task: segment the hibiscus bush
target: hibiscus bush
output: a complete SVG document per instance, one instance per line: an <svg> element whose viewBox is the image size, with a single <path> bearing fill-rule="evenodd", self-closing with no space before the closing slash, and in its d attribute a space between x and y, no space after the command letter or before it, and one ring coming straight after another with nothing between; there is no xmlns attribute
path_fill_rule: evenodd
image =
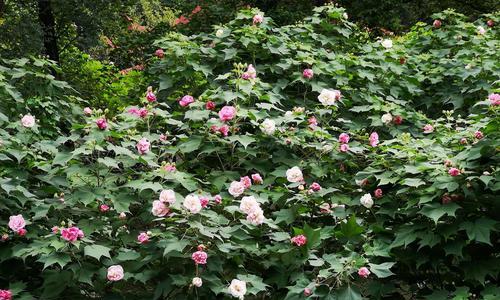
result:
<svg viewBox="0 0 500 300"><path fill-rule="evenodd" d="M342 8L327 6L316 8L312 16L295 25L275 27L272 20L256 9L241 10L234 20L207 33L187 37L173 32L154 43L163 55L151 58L149 72L157 81L144 89L143 99L129 99L132 105L114 117L105 107L87 107L64 116L72 120L71 131L52 138L36 134L44 118L20 106L1 116L0 225L0 290L0 298L38 299L198 299L240 298L263 299L495 299L499 297L500 254L498 250L500 236L498 152L499 93L498 15L489 15L473 24L451 10L436 15L434 25L417 24L409 34L398 38L373 41L351 21Z"/></svg>

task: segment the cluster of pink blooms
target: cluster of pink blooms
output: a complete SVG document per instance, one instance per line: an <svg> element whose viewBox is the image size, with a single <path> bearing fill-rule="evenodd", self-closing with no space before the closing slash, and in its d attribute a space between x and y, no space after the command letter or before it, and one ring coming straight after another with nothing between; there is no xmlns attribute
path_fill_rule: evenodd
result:
<svg viewBox="0 0 500 300"><path fill-rule="evenodd" d="M233 181L230 185L229 189L228 190L231 195L235 197L237 197L244 193L244 191L252 186L252 181L253 179L253 184L262 184L263 180L260 174L259 173L255 173L251 175L251 179L249 176L245 176L240 178L240 181Z"/></svg>
<svg viewBox="0 0 500 300"><path fill-rule="evenodd" d="M228 136L230 129L230 127L226 124L221 125L223 126L212 125L210 128L213 133L221 133L224 137Z"/></svg>
<svg viewBox="0 0 500 300"><path fill-rule="evenodd" d="M11 216L9 217L9 221L8 225L10 229L20 236L22 236L26 235L27 231L25 228L26 224L26 223L22 215L20 213L19 215Z"/></svg>
<svg viewBox="0 0 500 300"><path fill-rule="evenodd" d="M143 118L147 117L148 113L148 112L147 108L141 108L133 107L129 109L128 110L127 112L132 115L138 117Z"/></svg>
<svg viewBox="0 0 500 300"><path fill-rule="evenodd" d="M226 122L231 120L235 117L236 113L236 108L232 106L224 106L219 112L219 117L222 122Z"/></svg>
<svg viewBox="0 0 500 300"><path fill-rule="evenodd" d="M198 251L194 252L191 257L192 257L192 260L198 265L203 265L207 263L208 254L204 251L205 247L203 245L199 245L197 248Z"/></svg>
<svg viewBox="0 0 500 300"><path fill-rule="evenodd" d="M138 150L139 154L143 155L148 153L150 150L150 142L145 138L141 138L138 142L136 146L137 150Z"/></svg>
<svg viewBox="0 0 500 300"><path fill-rule="evenodd" d="M11 300L12 298L12 292L9 290L0 290L0 300Z"/></svg>
<svg viewBox="0 0 500 300"><path fill-rule="evenodd" d="M102 130L106 130L108 126L106 118L102 117L104 118L100 118L96 120L96 124L99 129Z"/></svg>
<svg viewBox="0 0 500 300"><path fill-rule="evenodd" d="M295 244L296 246L300 247L306 244L307 243L307 239L304 235L300 234L302 235L293 236L295 237L291 238L291 243Z"/></svg>
<svg viewBox="0 0 500 300"><path fill-rule="evenodd" d="M488 98L492 106L496 106L500 105L500 94L495 93L488 95Z"/></svg>
<svg viewBox="0 0 500 300"><path fill-rule="evenodd" d="M308 68L309 69L304 69L302 74L304 78L309 79L313 78L314 74L313 70Z"/></svg>
<svg viewBox="0 0 500 300"><path fill-rule="evenodd" d="M246 72L243 73L241 77L245 80L255 79L257 75L256 70L253 66L252 64L249 64L247 68Z"/></svg>
<svg viewBox="0 0 500 300"><path fill-rule="evenodd" d="M358 275L363 278L367 278L371 273L368 268L364 267L361 267L358 271Z"/></svg>
<svg viewBox="0 0 500 300"><path fill-rule="evenodd" d="M174 204L176 202L176 198L175 193L173 190L164 190L160 193L159 200L157 200L153 201L152 208L152 214L155 216L159 217L163 217L167 215L170 211L170 210L169 206Z"/></svg>
<svg viewBox="0 0 500 300"><path fill-rule="evenodd" d="M183 107L185 107L194 102L194 98L190 95L186 95L184 96L179 100L179 104Z"/></svg>
<svg viewBox="0 0 500 300"><path fill-rule="evenodd" d="M240 204L240 209L243 213L247 214L247 221L254 225L258 225L262 224L265 220L265 218L263 214L263 210L261 209L260 205L253 196L246 196L248 197L243 197Z"/></svg>
<svg viewBox="0 0 500 300"><path fill-rule="evenodd" d="M73 226L69 228L63 228L60 230L62 238L70 242L74 242L84 237L84 232L77 227Z"/></svg>
<svg viewBox="0 0 500 300"><path fill-rule="evenodd" d="M378 145L379 141L379 137L377 132L372 132L369 138L369 142L372 147L376 147Z"/></svg>
<svg viewBox="0 0 500 300"><path fill-rule="evenodd" d="M339 136L338 140L341 144L339 149L341 152L345 152L349 151L349 148L348 143L350 139L350 136L346 133L341 133Z"/></svg>

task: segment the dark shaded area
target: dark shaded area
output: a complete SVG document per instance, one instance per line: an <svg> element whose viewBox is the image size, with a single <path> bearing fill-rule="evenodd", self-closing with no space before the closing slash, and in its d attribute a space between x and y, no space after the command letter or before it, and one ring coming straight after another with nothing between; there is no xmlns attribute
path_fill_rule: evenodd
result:
<svg viewBox="0 0 500 300"><path fill-rule="evenodd" d="M38 14L43 34L43 38L44 52L50 59L55 61L59 61L59 52L57 43L57 39L55 27L56 26L50 0L38 0Z"/></svg>

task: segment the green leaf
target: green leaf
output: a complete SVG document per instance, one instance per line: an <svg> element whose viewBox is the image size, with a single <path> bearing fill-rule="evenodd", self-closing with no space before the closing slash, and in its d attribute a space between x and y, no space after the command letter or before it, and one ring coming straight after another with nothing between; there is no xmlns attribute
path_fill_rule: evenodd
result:
<svg viewBox="0 0 500 300"><path fill-rule="evenodd" d="M196 150L200 147L202 141L202 137L198 136L191 136L188 141L182 143L178 145L178 149L183 153L188 153L192 152Z"/></svg>
<svg viewBox="0 0 500 300"><path fill-rule="evenodd" d="M241 144L242 144L245 149L246 149L249 144L256 142L256 139L252 137L249 135L235 135L227 138L228 140L233 142L237 141Z"/></svg>
<svg viewBox="0 0 500 300"><path fill-rule="evenodd" d="M106 158L100 158L99 157L98 162L103 164L108 167L113 168L119 169L118 163L113 159L109 157L104 157Z"/></svg>
<svg viewBox="0 0 500 300"><path fill-rule="evenodd" d="M187 245L189 245L189 242L186 240L179 240L176 238L172 238L164 241L167 243L167 244L165 248L164 249L163 256L167 256L171 253L175 251L178 252L182 252Z"/></svg>
<svg viewBox="0 0 500 300"><path fill-rule="evenodd" d="M455 213L457 209L461 208L460 206L455 203L442 204L434 203L432 204L427 204L418 212L421 214L426 216L430 218L437 224L438 220L445 215L451 216L455 216Z"/></svg>
<svg viewBox="0 0 500 300"><path fill-rule="evenodd" d="M42 257L38 260L45 263L44 264L43 270L50 266L54 264L58 264L62 268L71 261L71 260L70 256L64 253L53 253L45 257Z"/></svg>
<svg viewBox="0 0 500 300"><path fill-rule="evenodd" d="M311 249L319 245L320 243L321 228L314 229L307 224L305 224L304 227L304 235L306 236L307 240L307 245L308 249Z"/></svg>
<svg viewBox="0 0 500 300"><path fill-rule="evenodd" d="M337 294L337 299L340 300L361 300L363 299L358 289L349 285L348 287L341 288L336 292Z"/></svg>
<svg viewBox="0 0 500 300"><path fill-rule="evenodd" d="M374 264L370 263L369 265L370 267L370 271L375 274L378 278L383 278L388 277L395 274L389 269L396 263L394 262L384 262L386 263L378 264Z"/></svg>
<svg viewBox="0 0 500 300"><path fill-rule="evenodd" d="M490 238L490 233L492 230L495 231L495 226L497 223L496 221L483 217L472 222L468 221L461 224L460 227L461 230L465 230L470 240L473 240L491 245Z"/></svg>
<svg viewBox="0 0 500 300"><path fill-rule="evenodd" d="M84 247L84 255L96 258L98 260L103 256L110 258L110 251L111 249L107 247L99 245L89 245Z"/></svg>
<svg viewBox="0 0 500 300"><path fill-rule="evenodd" d="M364 231L362 227L357 224L355 215L352 215L348 220L346 223L341 223L341 230L342 236L347 238L351 238L360 234Z"/></svg>
<svg viewBox="0 0 500 300"><path fill-rule="evenodd" d="M69 152L60 152L55 156L52 164L55 165L61 165L63 166L72 158L73 154Z"/></svg>
<svg viewBox="0 0 500 300"><path fill-rule="evenodd" d="M187 110L185 114L185 119L196 121L200 121L206 119L208 119L210 111L208 110Z"/></svg>
<svg viewBox="0 0 500 300"><path fill-rule="evenodd" d="M412 187L417 187L423 185L425 185L425 181L422 180L418 178L407 178L403 180L403 184Z"/></svg>

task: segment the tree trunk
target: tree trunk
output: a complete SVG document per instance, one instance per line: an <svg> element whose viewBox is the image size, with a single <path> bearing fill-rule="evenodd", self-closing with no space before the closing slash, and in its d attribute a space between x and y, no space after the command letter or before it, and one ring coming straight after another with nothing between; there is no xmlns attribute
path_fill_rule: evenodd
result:
<svg viewBox="0 0 500 300"><path fill-rule="evenodd" d="M55 21L53 13L51 6L50 0L38 0L38 12L39 20L41 24L43 32L44 53L52 60L59 62L59 55L57 43L57 39L55 27Z"/></svg>

